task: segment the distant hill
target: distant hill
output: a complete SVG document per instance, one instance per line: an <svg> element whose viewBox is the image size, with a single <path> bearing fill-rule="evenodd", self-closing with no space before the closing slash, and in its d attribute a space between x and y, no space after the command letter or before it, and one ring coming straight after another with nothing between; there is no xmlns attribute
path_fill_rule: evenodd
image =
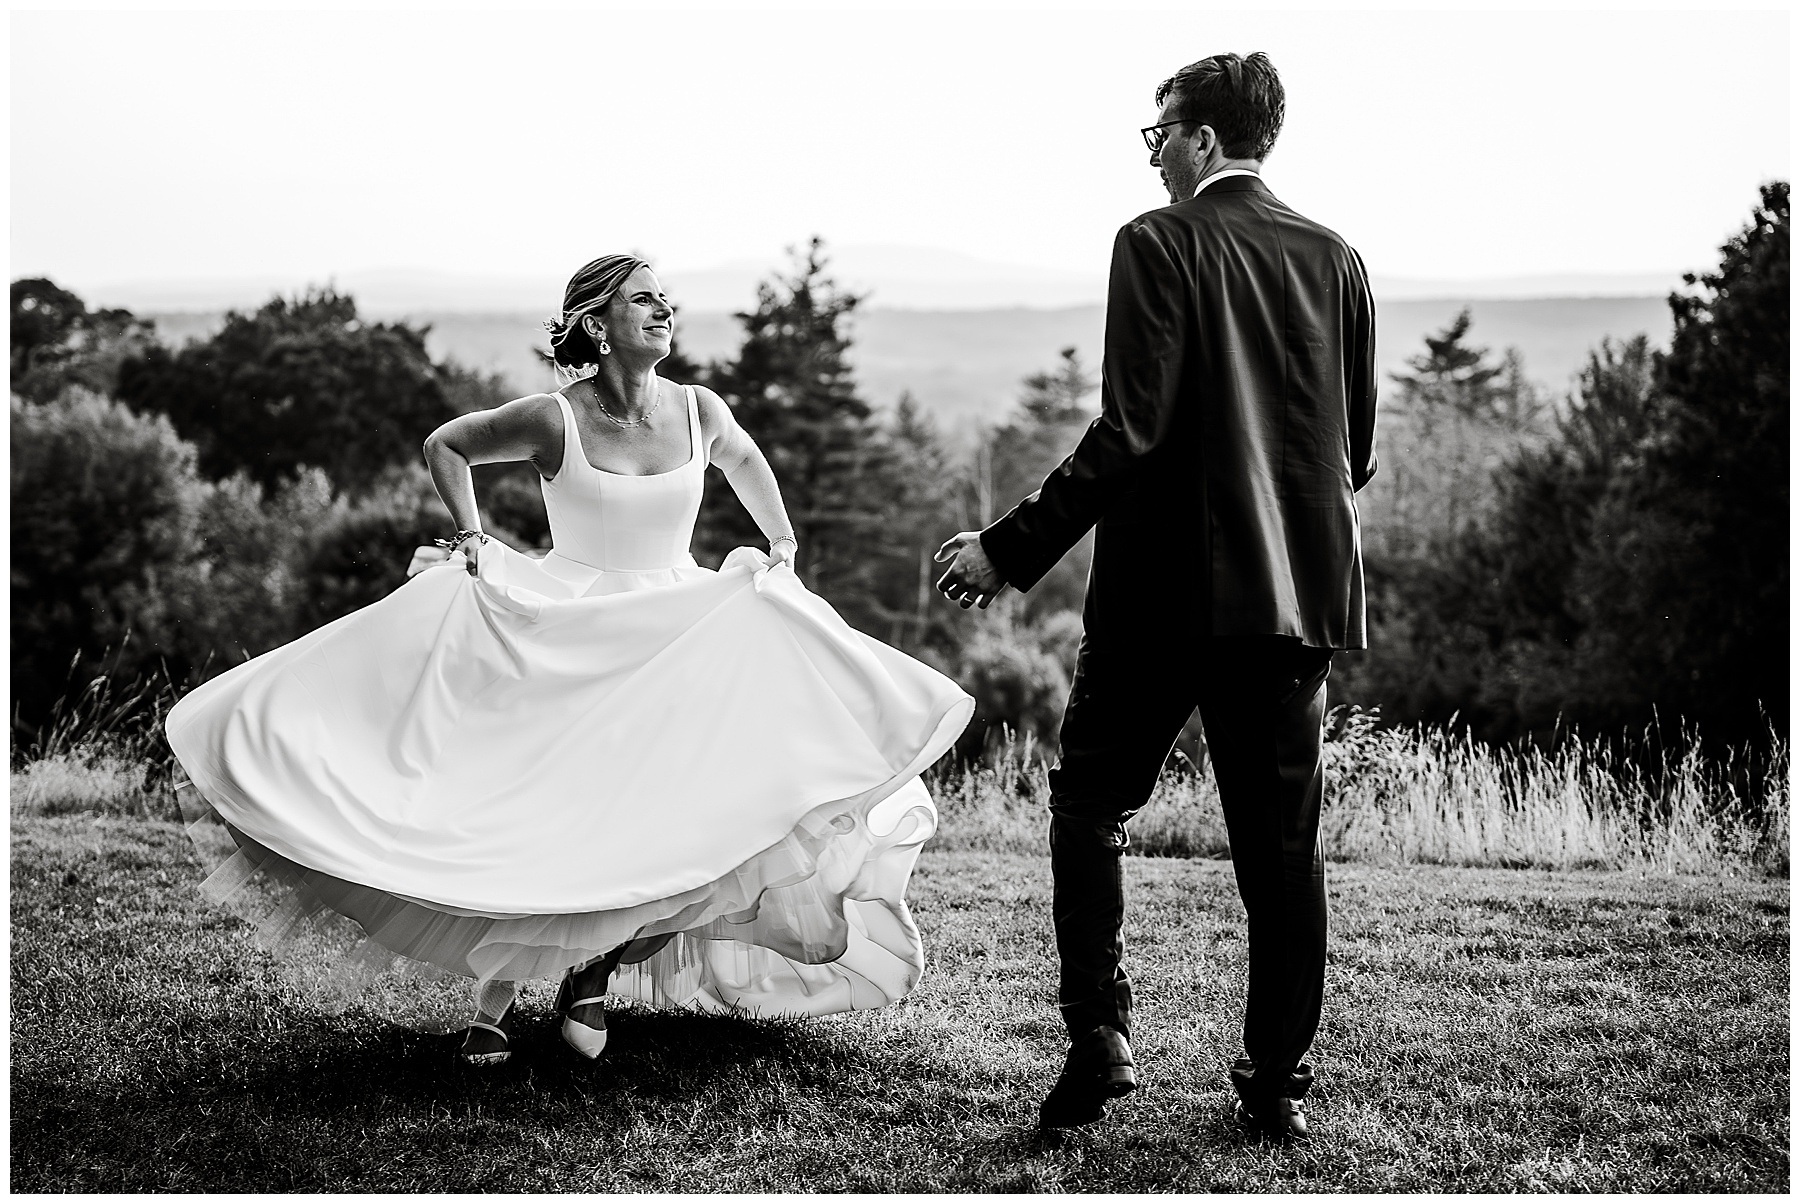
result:
<svg viewBox="0 0 1800 1204"><path fill-rule="evenodd" d="M1104 325L1103 306L1087 305L1060 309L914 310L869 308L856 315L852 355L865 396L879 406L891 405L907 390L950 431L998 418L1015 402L1021 377L1052 366L1061 348L1074 345L1091 365L1098 366ZM1396 300L1378 302L1378 348L1384 379L1423 349L1423 336L1444 327L1464 304L1472 310L1472 339L1499 352L1510 345L1520 347L1529 375L1558 393L1565 392L1590 351L1606 336L1621 339L1643 332L1658 346L1666 346L1670 314L1661 295L1532 299ZM407 319L431 326L428 342L433 354L504 376L520 394L544 389L551 378L534 359L531 348L544 345L540 313L414 312ZM681 313L676 334L684 353L701 360L729 357L737 347L738 325L727 312ZM162 337L175 343L212 332L222 320L218 313L153 315Z"/></svg>
<svg viewBox="0 0 1800 1204"><path fill-rule="evenodd" d="M1000 262L933 247L866 244L829 248L829 272L840 285L865 296L865 305L883 310L960 311L1065 309L1104 304L1106 293L1104 264L1084 272ZM416 268L355 269L333 274L331 284L357 299L360 311L376 317L410 313L465 314L525 313L553 307L560 298L565 277L561 272L501 275ZM1680 285L1680 270L1631 273L1569 273L1459 279L1415 279L1376 275L1372 290L1382 301L1418 301L1446 299L1511 300L1656 296ZM92 303L147 313L204 313L257 306L274 293L292 294L324 280L265 275L215 279L195 278L125 282L61 281ZM784 265L761 259L747 259L701 268L659 268L670 297L691 313L729 313L755 305L757 285Z"/></svg>
<svg viewBox="0 0 1800 1204"><path fill-rule="evenodd" d="M835 282L883 308L984 310L1021 306L1040 308L1101 304L1106 296L1105 270L1080 272L993 261L939 248L867 244L829 248L829 271ZM552 308L561 298L567 271L526 275L492 275L413 268L351 270L334 274L331 284L357 299L361 311L378 317L399 313L510 313ZM152 313L205 312L258 306L272 294L296 292L323 281L267 276L71 284L89 302ZM747 259L700 268L658 268L669 297L693 312L728 313L755 305L758 284L788 265L761 259Z"/></svg>

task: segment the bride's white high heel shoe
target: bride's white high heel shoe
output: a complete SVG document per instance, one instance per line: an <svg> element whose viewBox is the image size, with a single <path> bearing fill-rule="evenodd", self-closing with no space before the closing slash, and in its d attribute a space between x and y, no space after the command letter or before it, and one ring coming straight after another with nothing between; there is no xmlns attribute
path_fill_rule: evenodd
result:
<svg viewBox="0 0 1800 1204"><path fill-rule="evenodd" d="M602 1016L601 1027L595 1028L565 1015L561 1029L564 1041L589 1060L597 1058L604 1049L608 1040L608 1033ZM569 1010L588 1004L600 1002L604 997L597 996L575 1001Z"/></svg>
<svg viewBox="0 0 1800 1204"><path fill-rule="evenodd" d="M576 1020L570 1015L576 1008L603 1002L604 994L573 1000L565 1005L563 1001L573 997L573 972L563 980L559 993L558 1008L562 1015L561 1034L565 1042L584 1057L590 1060L597 1059L606 1046L608 1035L603 1014L597 1027Z"/></svg>

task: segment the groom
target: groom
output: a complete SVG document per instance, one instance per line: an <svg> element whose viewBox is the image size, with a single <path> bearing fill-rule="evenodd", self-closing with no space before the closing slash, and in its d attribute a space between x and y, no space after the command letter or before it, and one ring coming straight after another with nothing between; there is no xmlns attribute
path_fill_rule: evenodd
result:
<svg viewBox="0 0 1800 1204"><path fill-rule="evenodd" d="M1101 415L1040 489L982 532L958 533L938 554L953 559L938 588L963 606L986 606L1005 585L1028 591L1090 527L1097 527L1080 650L1061 732L1061 759L1050 775L1053 917L1061 966L1058 1001L1072 1042L1062 1074L1039 1110L1043 1127L1079 1126L1099 1119L1104 1100L1133 1090L1131 985L1121 965L1125 824L1146 802L1175 737L1196 705L1203 719L1249 929L1244 1052L1230 1073L1245 1124L1280 1137L1307 1136L1301 1099L1313 1079L1304 1059L1321 1019L1327 914L1319 831L1324 687L1333 650L1366 647L1356 492L1374 475L1375 313L1361 259L1340 237L1279 202L1259 175L1284 118L1284 90L1267 56L1220 54L1185 67L1157 89L1158 121L1143 131L1172 203L1130 221L1116 236L1107 303Z"/></svg>

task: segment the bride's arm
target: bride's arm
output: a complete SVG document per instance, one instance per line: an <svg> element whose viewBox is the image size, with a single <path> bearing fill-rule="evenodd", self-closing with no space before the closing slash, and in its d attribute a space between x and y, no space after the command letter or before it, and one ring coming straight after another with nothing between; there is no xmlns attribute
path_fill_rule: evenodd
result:
<svg viewBox="0 0 1800 1204"><path fill-rule="evenodd" d="M475 464L530 460L544 476L553 476L561 467L560 412L552 423L548 411L558 409L554 399L544 394L513 400L497 408L462 415L435 429L424 442L424 457L436 491L448 509L457 530L481 531L482 527L470 468ZM473 540L463 548L471 573L475 572L479 542Z"/></svg>
<svg viewBox="0 0 1800 1204"><path fill-rule="evenodd" d="M710 465L721 470L736 495L771 545L771 555L792 565L797 547L793 527L782 501L778 484L766 459L751 437L736 422L728 406L711 390L696 386L703 435L707 440Z"/></svg>

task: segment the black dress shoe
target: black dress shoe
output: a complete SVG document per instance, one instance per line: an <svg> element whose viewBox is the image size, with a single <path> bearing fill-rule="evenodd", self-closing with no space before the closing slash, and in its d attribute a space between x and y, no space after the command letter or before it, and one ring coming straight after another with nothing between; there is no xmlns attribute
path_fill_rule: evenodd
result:
<svg viewBox="0 0 1800 1204"><path fill-rule="evenodd" d="M1058 1080L1040 1106L1040 1127L1047 1129L1075 1127L1091 1124L1102 1118L1104 1102L1133 1091L1137 1085L1131 1051L1125 1037L1111 1026L1102 1026L1072 1044Z"/></svg>
<svg viewBox="0 0 1800 1204"><path fill-rule="evenodd" d="M1304 1140L1310 1137L1302 1099L1313 1083L1312 1067L1304 1062L1289 1074L1276 1095L1253 1088L1255 1065L1247 1059L1239 1059L1232 1068L1230 1078L1239 1096L1236 1112L1239 1123L1260 1134L1288 1140Z"/></svg>
<svg viewBox="0 0 1800 1204"><path fill-rule="evenodd" d="M1241 1126L1260 1135L1283 1140L1305 1140L1310 1137L1303 1103L1290 1097L1278 1097L1254 1114L1241 1099L1236 1106L1236 1117Z"/></svg>

